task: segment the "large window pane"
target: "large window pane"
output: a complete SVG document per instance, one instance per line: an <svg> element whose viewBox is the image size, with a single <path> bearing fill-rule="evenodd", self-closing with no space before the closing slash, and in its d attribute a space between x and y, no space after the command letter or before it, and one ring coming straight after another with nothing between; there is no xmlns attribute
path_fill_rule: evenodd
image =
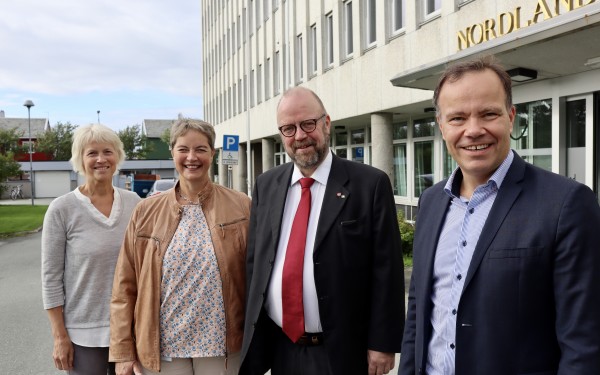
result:
<svg viewBox="0 0 600 375"><path fill-rule="evenodd" d="M436 123L435 118L430 118L415 120L413 124L413 137L416 138L423 137L434 136Z"/></svg>
<svg viewBox="0 0 600 375"><path fill-rule="evenodd" d="M356 130L352 130L351 133L351 144L355 145L358 144L364 144L365 142L365 133L364 129L360 129Z"/></svg>
<svg viewBox="0 0 600 375"><path fill-rule="evenodd" d="M406 122L402 122L398 123L394 123L393 126L393 140L400 140L407 139L408 123Z"/></svg>
<svg viewBox="0 0 600 375"><path fill-rule="evenodd" d="M552 102L550 98L542 100L518 104L515 105L516 113L511 136L511 148L515 149L524 160L535 165L545 169L550 170L552 161L551 155L552 137Z"/></svg>
<svg viewBox="0 0 600 375"><path fill-rule="evenodd" d="M433 141L426 141L422 142L414 142L414 167L415 171L414 182L415 186L414 193L414 197L419 197L425 189L433 185Z"/></svg>
<svg viewBox="0 0 600 375"><path fill-rule="evenodd" d="M394 195L407 196L407 167L406 148L406 144L396 144L394 147L394 170L393 183Z"/></svg>

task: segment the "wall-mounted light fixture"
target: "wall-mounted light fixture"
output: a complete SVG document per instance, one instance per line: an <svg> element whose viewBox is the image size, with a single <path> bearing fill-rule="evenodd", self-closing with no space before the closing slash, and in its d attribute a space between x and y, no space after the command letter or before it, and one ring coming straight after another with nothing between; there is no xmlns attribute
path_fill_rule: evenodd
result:
<svg viewBox="0 0 600 375"><path fill-rule="evenodd" d="M536 79L537 77L537 71L535 70L530 69L521 67L518 67L513 69L507 70L507 72L513 81L518 82L523 82Z"/></svg>

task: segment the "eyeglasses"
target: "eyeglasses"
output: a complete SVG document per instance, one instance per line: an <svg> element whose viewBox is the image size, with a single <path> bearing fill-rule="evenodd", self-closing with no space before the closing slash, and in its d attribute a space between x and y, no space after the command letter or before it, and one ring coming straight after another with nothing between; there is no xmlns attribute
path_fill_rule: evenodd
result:
<svg viewBox="0 0 600 375"><path fill-rule="evenodd" d="M314 131L319 120L323 119L328 114L324 114L320 117L315 119L308 119L300 122L298 125L302 130L302 131L306 133L310 133ZM295 135L297 130L296 124L287 124L281 126L278 128L282 135L286 137L291 137Z"/></svg>

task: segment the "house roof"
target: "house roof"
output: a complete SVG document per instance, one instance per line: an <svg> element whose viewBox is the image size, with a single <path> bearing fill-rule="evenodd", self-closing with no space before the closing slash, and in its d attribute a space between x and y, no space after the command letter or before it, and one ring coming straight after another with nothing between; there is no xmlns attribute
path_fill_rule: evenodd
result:
<svg viewBox="0 0 600 375"><path fill-rule="evenodd" d="M21 139L29 138L29 123L28 118L10 118L0 117L0 128L6 130L14 128L17 128L17 131L22 133ZM42 118L31 118L31 137L36 138L50 128L48 119Z"/></svg>
<svg viewBox="0 0 600 375"><path fill-rule="evenodd" d="M146 119L143 121L142 130L143 134L150 138L160 138L164 132L168 129L170 129L175 119L164 120L158 119Z"/></svg>

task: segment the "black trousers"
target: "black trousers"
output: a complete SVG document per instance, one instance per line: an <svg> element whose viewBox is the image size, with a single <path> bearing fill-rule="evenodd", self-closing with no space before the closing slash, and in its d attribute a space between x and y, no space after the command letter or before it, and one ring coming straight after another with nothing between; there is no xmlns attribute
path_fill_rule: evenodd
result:
<svg viewBox="0 0 600 375"><path fill-rule="evenodd" d="M273 359L271 371L271 375L331 375L332 373L330 368L328 355L324 344L318 345L301 345L293 343L283 332L281 328L274 323L268 316L267 319L271 324L272 338L274 344L273 349Z"/></svg>

